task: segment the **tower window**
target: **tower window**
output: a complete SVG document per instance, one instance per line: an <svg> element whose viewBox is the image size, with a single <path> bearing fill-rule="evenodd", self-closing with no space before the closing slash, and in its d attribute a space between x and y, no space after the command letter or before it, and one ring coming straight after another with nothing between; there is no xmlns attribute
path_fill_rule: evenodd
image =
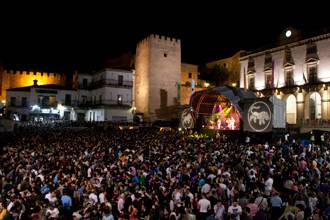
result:
<svg viewBox="0 0 330 220"><path fill-rule="evenodd" d="M190 78L192 78L192 73L189 73L188 76Z"/></svg>
<svg viewBox="0 0 330 220"><path fill-rule="evenodd" d="M167 57L167 53L164 53L164 57Z"/></svg>
<svg viewBox="0 0 330 220"><path fill-rule="evenodd" d="M117 104L122 104L122 95L117 95Z"/></svg>

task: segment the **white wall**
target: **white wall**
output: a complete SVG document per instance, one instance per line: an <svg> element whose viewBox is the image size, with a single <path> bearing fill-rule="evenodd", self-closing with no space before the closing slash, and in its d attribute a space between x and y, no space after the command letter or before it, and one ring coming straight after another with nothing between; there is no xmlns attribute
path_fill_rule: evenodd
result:
<svg viewBox="0 0 330 220"><path fill-rule="evenodd" d="M253 57L255 64L255 86L257 90L261 90L265 88L265 76L264 67L265 55L265 51L259 53L251 54L245 57L242 57L240 62L241 66L240 81L240 87L244 88L244 68L247 74L248 64L248 57ZM305 60L306 56L307 44L303 44L301 45L294 45L290 48L292 57L294 62L293 71L293 78L296 85L300 85L305 84L303 73L305 74L306 78L308 78L307 73L307 65ZM316 42L319 59L318 66L318 77L320 81L326 82L330 82L330 39L324 39ZM285 52L285 46L275 48L270 48L269 51L275 51L271 53L274 64L274 85L280 88L285 86L285 77L283 64L284 60Z"/></svg>

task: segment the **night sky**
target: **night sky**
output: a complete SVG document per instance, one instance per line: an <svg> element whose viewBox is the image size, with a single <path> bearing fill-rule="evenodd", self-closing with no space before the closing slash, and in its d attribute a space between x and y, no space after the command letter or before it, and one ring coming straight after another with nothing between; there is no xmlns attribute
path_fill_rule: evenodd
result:
<svg viewBox="0 0 330 220"><path fill-rule="evenodd" d="M26 68L65 71L71 71L75 69L82 71L97 70L102 67L107 59L117 56L125 52L135 53L136 43L151 33L155 33L180 38L182 47L182 62L199 64L217 58L221 58L232 55L240 49L249 50L271 45L276 41L276 37L288 26L299 29L304 33L317 33L324 28L330 28L330 18L328 13L322 13L322 8L327 9L319 4L317 10L311 10L310 5L305 8L287 5L276 7L268 5L260 6L264 9L257 9L255 5L244 5L239 8L235 7L241 3L235 1L232 5L222 4L207 4L201 5L193 3L186 7L179 6L174 2L158 2L149 9L145 5L141 6L126 1L127 5L70 5L41 5L37 6L23 5L1 8L2 12L0 16L0 59L4 65L19 68Z"/></svg>

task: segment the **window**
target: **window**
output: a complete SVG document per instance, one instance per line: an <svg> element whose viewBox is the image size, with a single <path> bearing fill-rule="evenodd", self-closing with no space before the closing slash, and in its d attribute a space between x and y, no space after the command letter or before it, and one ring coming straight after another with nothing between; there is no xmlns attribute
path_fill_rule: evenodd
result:
<svg viewBox="0 0 330 220"><path fill-rule="evenodd" d="M167 53L164 53L164 57L167 57Z"/></svg>
<svg viewBox="0 0 330 220"><path fill-rule="evenodd" d="M251 73L255 72L255 66L254 59L253 58L249 58L248 63L248 74Z"/></svg>
<svg viewBox="0 0 330 220"><path fill-rule="evenodd" d="M122 104L122 95L117 95L117 104Z"/></svg>
<svg viewBox="0 0 330 220"><path fill-rule="evenodd" d="M312 45L308 45L307 48L307 54L316 54L317 52L317 48L315 44L310 44Z"/></svg>
<svg viewBox="0 0 330 220"><path fill-rule="evenodd" d="M16 106L16 97L11 97L10 100L10 106Z"/></svg>
<svg viewBox="0 0 330 220"><path fill-rule="evenodd" d="M248 83L248 87L250 90L254 90L255 88L255 79L254 75L250 75L249 78Z"/></svg>
<svg viewBox="0 0 330 220"><path fill-rule="evenodd" d="M99 95L99 102L101 105L102 101L102 95Z"/></svg>
<svg viewBox="0 0 330 220"><path fill-rule="evenodd" d="M88 81L85 77L83 80L83 88L87 88L88 84Z"/></svg>
<svg viewBox="0 0 330 220"><path fill-rule="evenodd" d="M160 89L160 108L163 108L167 106L167 102L168 96L167 91L163 89Z"/></svg>
<svg viewBox="0 0 330 220"><path fill-rule="evenodd" d="M265 73L265 85L267 89L269 89L273 87L273 81L272 72L270 71L266 72Z"/></svg>
<svg viewBox="0 0 330 220"><path fill-rule="evenodd" d="M22 107L26 107L27 105L27 97L22 97L21 102Z"/></svg>
<svg viewBox="0 0 330 220"><path fill-rule="evenodd" d="M265 57L265 64L272 64L272 58L271 54L267 54Z"/></svg>
<svg viewBox="0 0 330 220"><path fill-rule="evenodd" d="M46 108L50 107L50 97L48 96L39 95L38 98L38 102L39 106L43 107L41 108Z"/></svg>
<svg viewBox="0 0 330 220"><path fill-rule="evenodd" d="M315 64L311 65L309 65L308 68L308 82L312 83L316 83L318 81L317 76L317 65Z"/></svg>
<svg viewBox="0 0 330 220"><path fill-rule="evenodd" d="M82 104L86 104L87 102L87 96L82 96Z"/></svg>
<svg viewBox="0 0 330 220"><path fill-rule="evenodd" d="M226 68L226 63L225 64L224 62L223 67Z"/></svg>
<svg viewBox="0 0 330 220"><path fill-rule="evenodd" d="M66 94L65 97L65 105L66 105L70 106L71 104L71 94Z"/></svg>
<svg viewBox="0 0 330 220"><path fill-rule="evenodd" d="M121 86L123 85L123 75L118 75L118 85Z"/></svg>
<svg viewBox="0 0 330 220"><path fill-rule="evenodd" d="M192 78L192 73L188 73L188 77L191 78Z"/></svg>
<svg viewBox="0 0 330 220"><path fill-rule="evenodd" d="M285 82L286 86L293 86L294 84L293 74L293 70L291 69L287 69L289 70L285 70Z"/></svg>

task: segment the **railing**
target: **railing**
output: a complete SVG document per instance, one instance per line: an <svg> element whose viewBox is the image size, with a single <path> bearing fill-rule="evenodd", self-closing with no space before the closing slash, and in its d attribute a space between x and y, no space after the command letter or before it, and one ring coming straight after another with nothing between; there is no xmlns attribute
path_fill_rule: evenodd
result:
<svg viewBox="0 0 330 220"><path fill-rule="evenodd" d="M286 79L285 84L287 86L294 86L295 84L293 78L289 78L291 79Z"/></svg>
<svg viewBox="0 0 330 220"><path fill-rule="evenodd" d="M318 78L316 74L311 74L308 78L308 82L311 83L318 83L318 81L319 83Z"/></svg>
<svg viewBox="0 0 330 220"><path fill-rule="evenodd" d="M95 101L79 101L74 103L77 103L77 106L82 107L90 107L103 105L108 106L116 106L121 107L119 106L125 107L132 106L132 102L128 101L109 100L108 100L99 100Z"/></svg>
<svg viewBox="0 0 330 220"><path fill-rule="evenodd" d="M86 85L80 84L78 86L79 89L94 89L106 86L121 87L131 88L133 85L133 81L123 81L107 79L103 79L98 81L92 82Z"/></svg>
<svg viewBox="0 0 330 220"><path fill-rule="evenodd" d="M36 104L38 107L43 108L56 108L57 106L57 101L56 103L50 104ZM14 104L16 105L9 104L8 107L24 108L30 108L31 106L27 103L23 104Z"/></svg>
<svg viewBox="0 0 330 220"><path fill-rule="evenodd" d="M330 118L329 120L325 119L305 119L301 121L301 125L305 126L318 127L330 127Z"/></svg>

